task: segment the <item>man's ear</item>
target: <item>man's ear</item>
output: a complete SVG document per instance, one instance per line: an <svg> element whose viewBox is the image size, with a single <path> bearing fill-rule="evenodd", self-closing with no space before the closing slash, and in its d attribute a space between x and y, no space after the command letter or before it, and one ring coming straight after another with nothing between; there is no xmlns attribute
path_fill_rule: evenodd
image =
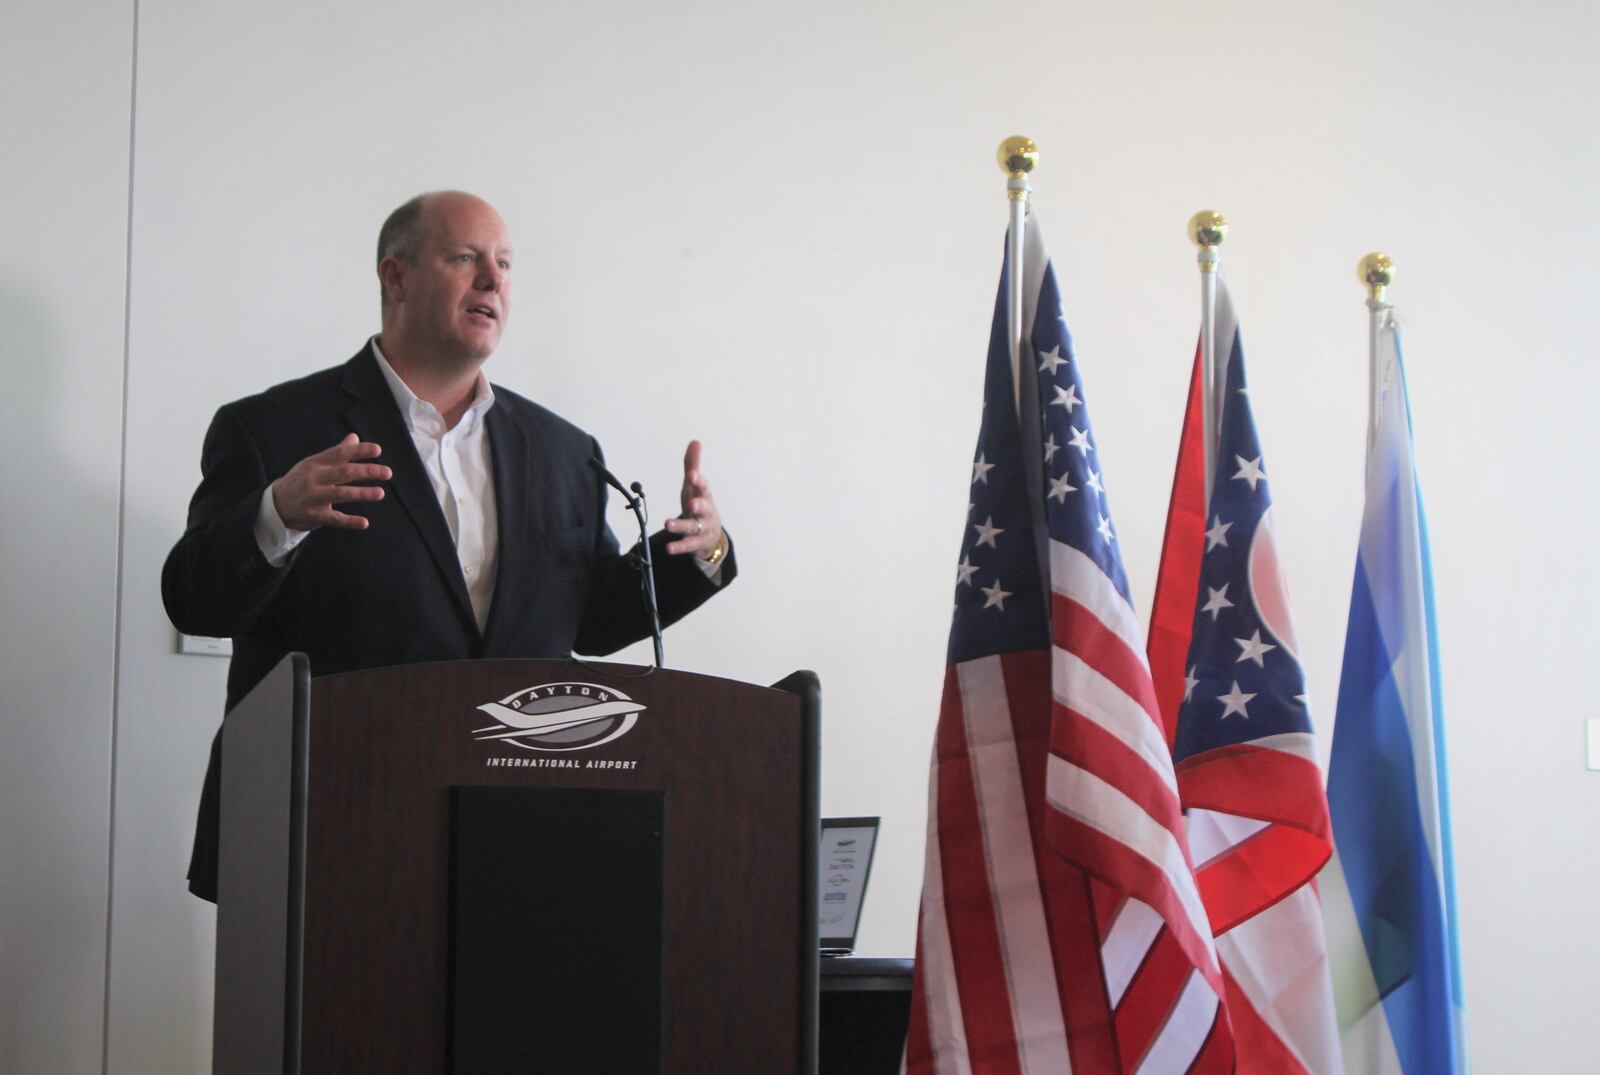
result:
<svg viewBox="0 0 1600 1075"><path fill-rule="evenodd" d="M407 266L403 259L393 256L382 258L378 266L380 282L391 304L403 302L405 297L404 280L404 273Z"/></svg>

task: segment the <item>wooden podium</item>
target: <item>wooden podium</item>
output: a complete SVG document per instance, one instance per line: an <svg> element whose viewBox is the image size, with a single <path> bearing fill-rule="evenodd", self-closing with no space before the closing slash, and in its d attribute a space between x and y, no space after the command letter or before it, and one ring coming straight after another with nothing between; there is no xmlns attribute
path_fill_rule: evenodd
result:
<svg viewBox="0 0 1600 1075"><path fill-rule="evenodd" d="M816 874L820 702L816 676L798 672L771 689L689 673L564 660L502 660L406 666L311 679L305 657L292 653L228 715L224 723L214 1049L216 1072L604 1072L746 1072L811 1074L816 1068L817 997Z"/></svg>

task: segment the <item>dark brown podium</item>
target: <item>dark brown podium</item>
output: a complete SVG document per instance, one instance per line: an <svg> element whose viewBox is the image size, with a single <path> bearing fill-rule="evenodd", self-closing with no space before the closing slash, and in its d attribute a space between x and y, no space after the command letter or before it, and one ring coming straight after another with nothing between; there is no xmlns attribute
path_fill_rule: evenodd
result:
<svg viewBox="0 0 1600 1075"><path fill-rule="evenodd" d="M772 689L681 672L572 661L510 660L415 665L311 679L305 657L293 653L229 714L224 723L214 1048L216 1072L663 1072L814 1073L817 1054L816 876L819 694L815 675L798 672Z"/></svg>

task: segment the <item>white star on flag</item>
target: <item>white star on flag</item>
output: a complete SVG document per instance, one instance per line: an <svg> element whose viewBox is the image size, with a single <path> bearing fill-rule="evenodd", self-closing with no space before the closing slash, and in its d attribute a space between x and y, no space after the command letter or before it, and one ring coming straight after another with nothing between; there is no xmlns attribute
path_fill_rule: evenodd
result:
<svg viewBox="0 0 1600 1075"><path fill-rule="evenodd" d="M1229 694L1217 697L1217 701L1223 702L1225 707L1220 719L1224 719L1230 715L1236 713L1247 720L1249 716L1246 710L1247 703L1256 697L1255 693L1241 692L1238 681L1234 680Z"/></svg>
<svg viewBox="0 0 1600 1075"><path fill-rule="evenodd" d="M1207 540L1206 553L1217 547L1229 547L1225 536L1233 524L1229 522L1225 523L1220 520L1220 516L1214 516L1214 520L1211 528L1205 534Z"/></svg>
<svg viewBox="0 0 1600 1075"><path fill-rule="evenodd" d="M961 562L958 566L958 584L972 585L971 578L979 569L970 563L970 558L964 555Z"/></svg>
<svg viewBox="0 0 1600 1075"><path fill-rule="evenodd" d="M1261 461L1262 457L1258 455L1255 459L1247 461L1243 457L1235 455L1235 459L1240 469L1233 477L1234 480L1245 480L1249 483L1251 491L1255 491L1259 481L1266 480L1266 476L1262 467Z"/></svg>
<svg viewBox="0 0 1600 1075"><path fill-rule="evenodd" d="M1100 475L1091 468L1088 471L1088 476L1085 484L1103 497L1105 492Z"/></svg>
<svg viewBox="0 0 1600 1075"><path fill-rule="evenodd" d="M1073 413L1074 409L1082 402L1076 395L1076 384L1063 388L1059 386L1054 387L1058 398L1051 401L1051 405L1059 405L1065 407L1068 414Z"/></svg>
<svg viewBox="0 0 1600 1075"><path fill-rule="evenodd" d="M1072 435L1067 446L1079 448L1085 459L1090 448L1088 440L1088 435L1086 430L1081 430L1074 426L1072 429Z"/></svg>
<svg viewBox="0 0 1600 1075"><path fill-rule="evenodd" d="M1011 592L1003 590L998 578L992 587L980 587L981 591L987 596L983 608L999 607L1003 612L1004 608L1003 603L1007 597L1012 596Z"/></svg>
<svg viewBox="0 0 1600 1075"><path fill-rule="evenodd" d="M1105 542L1109 543L1112 539L1112 530L1109 518L1104 515L1098 515L1099 522L1095 528Z"/></svg>
<svg viewBox="0 0 1600 1075"><path fill-rule="evenodd" d="M1233 607L1233 603L1227 599L1226 595L1229 584L1225 582L1220 589L1207 587L1208 595L1207 602L1202 606L1201 611L1211 613L1214 623L1222 609Z"/></svg>
<svg viewBox="0 0 1600 1075"><path fill-rule="evenodd" d="M1051 480L1051 487L1047 497L1056 499L1060 502L1064 503L1067 494L1076 491L1076 487L1070 484L1068 473L1064 473L1060 478Z"/></svg>
<svg viewBox="0 0 1600 1075"><path fill-rule="evenodd" d="M1275 645L1263 642L1261 638L1261 633L1258 628L1250 639L1237 638L1233 640L1242 648L1236 662L1251 660L1259 667L1264 667L1264 655L1269 651L1277 648Z"/></svg>
<svg viewBox="0 0 1600 1075"><path fill-rule="evenodd" d="M1043 445L1043 457L1045 462L1049 462L1055 453L1060 450L1060 446L1055 443L1052 432L1047 438Z"/></svg>
<svg viewBox="0 0 1600 1075"><path fill-rule="evenodd" d="M978 460L973 464L973 470L972 485L981 482L987 484L987 475L990 470L994 469L995 465L986 463L984 454L980 453Z"/></svg>
<svg viewBox="0 0 1600 1075"><path fill-rule="evenodd" d="M988 545L993 548L997 548L995 537L999 534L1005 532L1003 528L993 527L992 522L992 515L982 524L974 524L974 529L978 530L977 546Z"/></svg>
<svg viewBox="0 0 1600 1075"><path fill-rule="evenodd" d="M1186 671L1185 682L1185 686L1184 701L1191 701L1193 691L1200 681L1195 676L1196 666L1192 666Z"/></svg>
<svg viewBox="0 0 1600 1075"><path fill-rule="evenodd" d="M1053 376L1060 365L1064 364L1068 361L1060 355L1060 347L1058 346L1049 351L1041 353L1041 363L1039 367L1039 372L1048 372Z"/></svg>

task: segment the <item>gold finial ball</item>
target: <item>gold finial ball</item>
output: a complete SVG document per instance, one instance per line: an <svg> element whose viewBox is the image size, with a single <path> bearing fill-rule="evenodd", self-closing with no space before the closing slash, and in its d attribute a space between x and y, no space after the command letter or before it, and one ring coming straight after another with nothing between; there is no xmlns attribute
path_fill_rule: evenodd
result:
<svg viewBox="0 0 1600 1075"><path fill-rule="evenodd" d="M1226 239L1228 232L1228 223L1221 213L1209 209L1197 213L1192 217L1188 225L1188 235L1196 245L1205 248L1213 248L1218 246Z"/></svg>
<svg viewBox="0 0 1600 1075"><path fill-rule="evenodd" d="M1011 175L1026 175L1035 167L1038 157L1037 147L1033 140L1023 136L1012 136L1001 143L997 153L997 160L1001 169Z"/></svg>
<svg viewBox="0 0 1600 1075"><path fill-rule="evenodd" d="M1396 272L1393 260L1389 255L1381 252L1373 252L1362 258L1358 266L1358 276L1374 299L1381 299L1385 290L1394 280Z"/></svg>

